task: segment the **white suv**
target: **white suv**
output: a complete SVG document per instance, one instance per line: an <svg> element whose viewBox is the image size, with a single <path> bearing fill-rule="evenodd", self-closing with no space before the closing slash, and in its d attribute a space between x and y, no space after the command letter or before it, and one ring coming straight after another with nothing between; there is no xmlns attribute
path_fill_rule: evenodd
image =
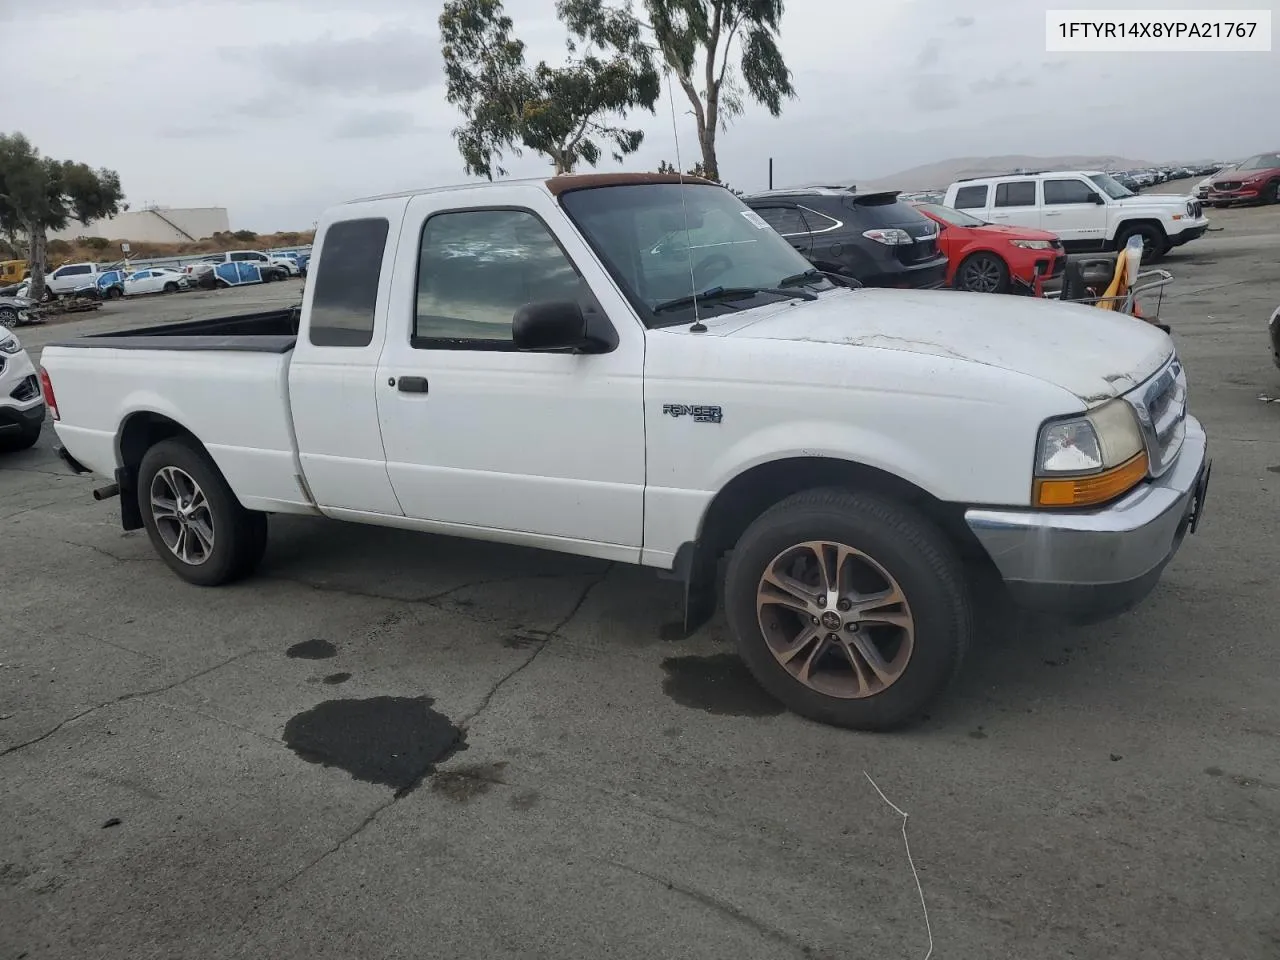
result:
<svg viewBox="0 0 1280 960"><path fill-rule="evenodd" d="M943 203L993 223L1039 228L1057 233L1068 251L1121 250L1132 236L1141 236L1144 248L1143 262L1155 262L1172 248L1202 236L1208 226L1201 204L1195 197L1132 193L1106 173L1095 171L1056 171L966 179L950 184Z"/></svg>
<svg viewBox="0 0 1280 960"><path fill-rule="evenodd" d="M0 451L22 450L31 447L39 438L45 417L45 407L39 381L34 366L15 333L0 327Z"/></svg>

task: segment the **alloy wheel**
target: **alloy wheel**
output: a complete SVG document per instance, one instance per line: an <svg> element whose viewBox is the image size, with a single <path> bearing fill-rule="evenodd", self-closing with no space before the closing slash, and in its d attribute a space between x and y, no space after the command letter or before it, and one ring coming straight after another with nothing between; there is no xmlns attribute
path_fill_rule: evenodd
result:
<svg viewBox="0 0 1280 960"><path fill-rule="evenodd" d="M206 562L213 553L215 534L212 514L204 491L189 474L177 467L169 466L160 469L153 477L150 488L150 501L152 516L161 539L172 553L185 564L198 566Z"/></svg>
<svg viewBox="0 0 1280 960"><path fill-rule="evenodd" d="M979 257L966 264L964 270L965 278L964 285L966 289L972 292L982 292L991 293L998 290L1001 280L999 267L993 260L983 257Z"/></svg>
<svg viewBox="0 0 1280 960"><path fill-rule="evenodd" d="M823 695L844 699L858 699L875 696L894 684L905 673L914 648L915 624L905 593L895 578L872 557L842 543L813 540L793 546L780 553L767 566L757 586L757 614L766 645L779 664L796 680Z"/></svg>

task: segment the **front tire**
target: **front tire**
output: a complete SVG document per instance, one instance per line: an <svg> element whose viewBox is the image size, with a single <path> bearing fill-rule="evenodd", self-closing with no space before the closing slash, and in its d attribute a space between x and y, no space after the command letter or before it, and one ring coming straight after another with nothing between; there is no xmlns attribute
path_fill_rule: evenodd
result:
<svg viewBox="0 0 1280 960"><path fill-rule="evenodd" d="M18 314L17 310L11 307L0 307L0 327L12 328L18 326Z"/></svg>
<svg viewBox="0 0 1280 960"><path fill-rule="evenodd" d="M971 611L961 563L953 547L933 524L910 507L878 496L836 488L799 493L770 508L747 529L736 545L725 579L726 615L745 663L764 688L794 712L821 722L860 730L889 730L914 720L945 688L957 674L971 638Z"/></svg>
<svg viewBox="0 0 1280 960"><path fill-rule="evenodd" d="M996 254L979 252L972 255L964 260L956 272L955 286L959 289L970 292L991 293L1006 293L1009 288L1009 269L1004 260Z"/></svg>
<svg viewBox="0 0 1280 960"><path fill-rule="evenodd" d="M1280 179L1269 183L1262 193L1261 199L1263 204L1274 204L1280 201Z"/></svg>
<svg viewBox="0 0 1280 960"><path fill-rule="evenodd" d="M1143 250L1142 263L1149 264L1159 262L1168 250L1167 240L1162 232L1155 226L1148 224L1140 224L1124 231L1117 239L1118 250L1123 250L1130 239L1135 236L1141 236L1143 244Z"/></svg>
<svg viewBox="0 0 1280 960"><path fill-rule="evenodd" d="M170 294L178 292L179 288L178 284L174 282L166 282L163 287L163 293Z"/></svg>
<svg viewBox="0 0 1280 960"><path fill-rule="evenodd" d="M256 568L266 546L266 515L249 511L240 504L209 455L190 440L172 438L153 445L144 456L138 471L137 497L147 535L160 558L181 578L199 586L216 586L246 577Z"/></svg>

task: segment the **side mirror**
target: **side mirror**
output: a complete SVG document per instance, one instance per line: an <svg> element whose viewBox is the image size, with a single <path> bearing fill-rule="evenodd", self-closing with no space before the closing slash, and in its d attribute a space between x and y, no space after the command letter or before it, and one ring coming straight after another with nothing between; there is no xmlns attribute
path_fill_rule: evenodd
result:
<svg viewBox="0 0 1280 960"><path fill-rule="evenodd" d="M1091 194L1092 198L1092 202L1097 205L1102 205L1106 202L1104 198L1098 193L1095 192Z"/></svg>
<svg viewBox="0 0 1280 960"><path fill-rule="evenodd" d="M595 352L593 341L589 334L587 321L579 305L572 301L545 301L525 304L515 312L512 322L512 334L514 342L518 350L576 350L584 352Z"/></svg>

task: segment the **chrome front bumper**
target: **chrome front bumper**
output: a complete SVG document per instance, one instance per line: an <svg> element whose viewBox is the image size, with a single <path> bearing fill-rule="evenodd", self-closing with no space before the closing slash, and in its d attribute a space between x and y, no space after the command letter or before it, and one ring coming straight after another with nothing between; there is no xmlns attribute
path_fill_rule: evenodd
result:
<svg viewBox="0 0 1280 960"><path fill-rule="evenodd" d="M1088 619L1119 613L1140 601L1151 591L1188 532L1194 532L1203 509L1210 471L1206 434L1197 419L1187 416L1182 450L1166 472L1104 508L1090 511L996 510L975 508L965 511L966 522L997 568L1016 602L1028 607Z"/></svg>

